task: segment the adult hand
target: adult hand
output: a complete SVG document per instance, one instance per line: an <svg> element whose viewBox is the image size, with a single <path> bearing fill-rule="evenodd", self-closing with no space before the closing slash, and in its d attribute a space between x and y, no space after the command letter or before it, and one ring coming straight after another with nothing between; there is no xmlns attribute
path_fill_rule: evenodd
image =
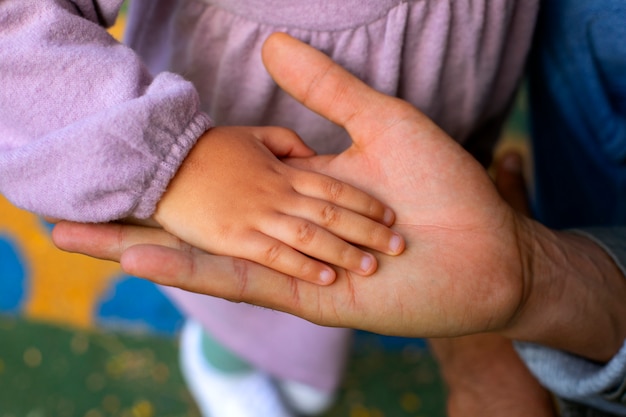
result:
<svg viewBox="0 0 626 417"><path fill-rule="evenodd" d="M626 332L624 278L612 260L599 246L584 237L553 232L515 212L500 197L486 173L478 163L425 116L405 102L375 92L319 52L281 33L267 39L263 57L269 72L286 91L313 110L347 128L355 144L340 155L293 161L294 165L317 170L366 190L396 211L396 227L408 244L404 254L396 258L380 255L378 273L366 278L339 269L335 284L324 287L290 278L250 262L195 253L160 232L115 226L71 226L66 223L56 227L55 239L60 248L116 259L121 255L122 267L128 272L163 284L289 312L319 324L359 328L385 334L426 337L453 336L497 330L508 336L564 348L597 360L606 360L620 347ZM143 245L128 247L137 243L167 244L175 249ZM604 334L607 338L589 338L588 334Z"/></svg>

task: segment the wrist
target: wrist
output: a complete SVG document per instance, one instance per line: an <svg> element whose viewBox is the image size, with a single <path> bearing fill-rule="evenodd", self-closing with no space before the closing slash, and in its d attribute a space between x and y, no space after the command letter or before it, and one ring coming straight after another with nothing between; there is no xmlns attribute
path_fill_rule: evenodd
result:
<svg viewBox="0 0 626 417"><path fill-rule="evenodd" d="M524 269L524 297L519 309L507 327L502 333L511 338L535 343L570 352L597 361L606 362L620 349L626 336L626 306L623 302L626 297L626 280L618 267L606 251L590 239L572 232L551 230L532 220L524 218L522 224L520 236Z"/></svg>
<svg viewBox="0 0 626 417"><path fill-rule="evenodd" d="M180 223L182 219L190 220L187 211L194 207L197 191L193 186L203 178L213 178L205 171L213 165L210 159L212 152L208 150L212 145L212 139L217 133L220 128L212 127L201 135L180 164L157 203L151 219L154 223L168 231L172 231L175 225Z"/></svg>

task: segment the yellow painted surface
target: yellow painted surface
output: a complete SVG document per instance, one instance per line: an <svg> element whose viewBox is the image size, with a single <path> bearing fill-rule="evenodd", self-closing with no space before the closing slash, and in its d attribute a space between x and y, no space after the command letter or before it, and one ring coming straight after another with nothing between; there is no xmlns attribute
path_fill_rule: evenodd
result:
<svg viewBox="0 0 626 417"><path fill-rule="evenodd" d="M90 327L94 321L94 309L103 292L110 287L112 282L121 272L117 264L94 259L84 256L62 252L53 245L48 232L38 217L15 207L0 196L0 234L7 236L16 245L21 256L26 273L26 299L21 310L26 317L67 324L79 327ZM124 31L125 17L123 12L109 32L117 39L121 39Z"/></svg>
<svg viewBox="0 0 626 417"><path fill-rule="evenodd" d="M125 22L125 16L122 14L117 20L114 26L109 29L109 31L116 39L121 40L123 35Z"/></svg>

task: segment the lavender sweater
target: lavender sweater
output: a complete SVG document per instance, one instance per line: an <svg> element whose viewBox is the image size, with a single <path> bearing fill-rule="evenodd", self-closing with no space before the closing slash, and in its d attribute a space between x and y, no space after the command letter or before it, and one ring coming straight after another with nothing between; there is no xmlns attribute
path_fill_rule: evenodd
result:
<svg viewBox="0 0 626 417"><path fill-rule="evenodd" d="M0 192L18 206L42 215L88 222L108 221L129 216L149 218L167 185L196 139L213 124L282 125L296 129L319 153L342 151L350 140L340 129L300 106L277 88L262 67L259 53L263 40L273 31L285 31L319 48L376 89L405 99L421 109L485 163L521 74L539 0L228 0L132 0L128 26L127 45L120 45L104 31L114 21L123 0L2 0L0 8ZM290 316L171 289L165 290L184 312L196 318L224 344L274 375L333 389L340 379L349 339L348 330L322 328Z"/></svg>
<svg viewBox="0 0 626 417"><path fill-rule="evenodd" d="M0 191L16 205L42 215L81 221L106 221L128 216L147 217L154 211L156 203L184 157L196 139L209 125L209 118L200 111L198 96L192 84L171 72L152 77L140 58L131 50L115 42L102 27L113 22L121 1L81 2L42 0L10 0L0 3L0 183Z"/></svg>

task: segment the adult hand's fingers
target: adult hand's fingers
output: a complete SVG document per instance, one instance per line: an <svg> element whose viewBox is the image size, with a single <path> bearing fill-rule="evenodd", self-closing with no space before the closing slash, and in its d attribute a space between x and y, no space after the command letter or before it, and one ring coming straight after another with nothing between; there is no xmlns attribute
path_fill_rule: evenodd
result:
<svg viewBox="0 0 626 417"><path fill-rule="evenodd" d="M131 246L143 243L148 243L166 246L177 249L190 250L190 246L179 239L161 229L139 226L135 226L111 223L107 224L86 224L61 221L54 228L52 232L52 238L55 245L60 249L70 252L79 253L106 260L118 261L125 250Z"/></svg>
<svg viewBox="0 0 626 417"><path fill-rule="evenodd" d="M409 111L413 117L420 114L417 110L401 100L384 95L369 87L321 52L283 33L275 33L266 40L262 53L263 60L267 70L278 84L288 93L307 107L348 130L355 144L366 145L368 141L377 137L376 132L383 132L396 122L404 118Z"/></svg>
<svg viewBox="0 0 626 417"><path fill-rule="evenodd" d="M234 301L242 301L298 314L305 317L311 317L313 313L319 313L314 309L318 286L285 275L250 261L224 256L215 256L193 248L164 230L140 226L116 224L87 224L62 221L55 226L52 233L53 241L60 249L108 260L119 261L124 271L132 275L149 279L154 282L203 294L208 294Z"/></svg>
<svg viewBox="0 0 626 417"><path fill-rule="evenodd" d="M162 285L175 287L202 294L207 294L233 301L243 302L297 314L305 318L312 318L318 286L285 275L250 261L224 256L216 256L198 252L192 253L161 246L149 245L136 245L125 251L121 260L123 270L132 275L145 278Z"/></svg>
<svg viewBox="0 0 626 417"><path fill-rule="evenodd" d="M508 150L495 160L495 181L496 187L504 200L516 210L522 214L529 215L530 213L526 183L523 174L523 157L517 150Z"/></svg>

